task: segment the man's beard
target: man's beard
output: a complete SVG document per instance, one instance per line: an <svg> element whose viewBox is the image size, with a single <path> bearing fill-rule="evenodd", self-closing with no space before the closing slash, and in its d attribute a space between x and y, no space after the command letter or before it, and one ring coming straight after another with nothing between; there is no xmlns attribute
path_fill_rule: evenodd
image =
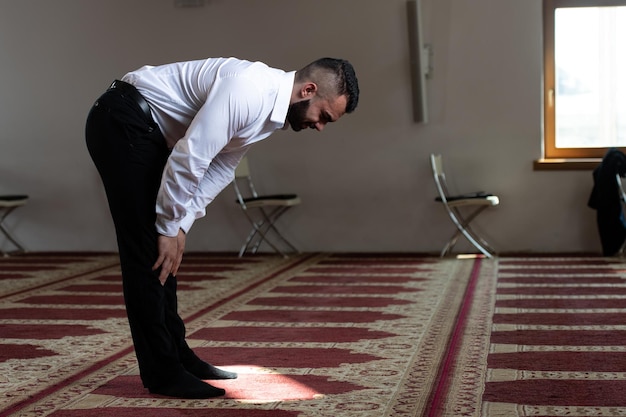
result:
<svg viewBox="0 0 626 417"><path fill-rule="evenodd" d="M310 99L297 102L289 105L287 116L287 120L292 129L297 132L307 127L304 123L306 114L310 104Z"/></svg>

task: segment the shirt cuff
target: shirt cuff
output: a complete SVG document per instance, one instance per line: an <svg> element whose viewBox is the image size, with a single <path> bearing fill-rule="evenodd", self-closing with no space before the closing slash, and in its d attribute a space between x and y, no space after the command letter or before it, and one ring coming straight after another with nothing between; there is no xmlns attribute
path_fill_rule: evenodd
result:
<svg viewBox="0 0 626 417"><path fill-rule="evenodd" d="M194 214L193 213L189 213L181 220L180 225L180 229L182 229L187 235L193 224L196 219Z"/></svg>
<svg viewBox="0 0 626 417"><path fill-rule="evenodd" d="M160 220L157 215L156 228L157 232L161 235L170 237L174 237L178 235L179 226L175 223L171 223Z"/></svg>
<svg viewBox="0 0 626 417"><path fill-rule="evenodd" d="M157 232L161 235L171 237L176 237L181 229L187 234L193 224L195 220L193 213L187 215L179 222L169 222L161 221L157 218L156 226Z"/></svg>

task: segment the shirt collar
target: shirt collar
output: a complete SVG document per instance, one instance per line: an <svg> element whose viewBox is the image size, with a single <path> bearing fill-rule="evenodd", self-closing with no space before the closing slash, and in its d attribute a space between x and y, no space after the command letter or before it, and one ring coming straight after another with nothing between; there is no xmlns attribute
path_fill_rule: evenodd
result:
<svg viewBox="0 0 626 417"><path fill-rule="evenodd" d="M281 127L285 127L286 123L286 119L288 111L294 84L296 71L290 71L292 72L287 72L283 75L279 85L277 94L273 110L270 116L270 121L277 124Z"/></svg>

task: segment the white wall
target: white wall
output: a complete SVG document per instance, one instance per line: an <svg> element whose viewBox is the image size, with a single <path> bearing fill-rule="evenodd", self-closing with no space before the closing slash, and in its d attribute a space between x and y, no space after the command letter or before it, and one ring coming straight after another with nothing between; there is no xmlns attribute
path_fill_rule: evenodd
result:
<svg viewBox="0 0 626 417"><path fill-rule="evenodd" d="M427 158L430 152L444 152L447 168L457 191L487 190L501 195L501 207L481 216L477 224L500 252L600 252L594 212L585 205L592 186L591 171L532 171L532 161L541 155L541 1L497 0L423 0L424 36L434 49L434 72L428 86L430 123L422 126L412 122L409 57L405 0L319 0L312 2L289 0L209 0L205 8L177 9L173 0L0 0L0 118L2 151L0 157L0 193L29 193L31 202L11 215L8 224L31 251L115 251L115 239L99 179L86 151L83 134L85 118L91 104L113 79L142 65L215 56L232 56L261 61L290 71L324 55L347 58L355 65L362 93L358 109L322 132L279 132L252 150L252 166L265 191L298 191L305 203L288 214L280 225L303 251L395 251L438 252L453 230L442 208L432 201L435 194ZM232 190L228 188L208 209L207 216L196 223L188 238L188 250L229 251L237 249L248 227L234 206Z"/></svg>

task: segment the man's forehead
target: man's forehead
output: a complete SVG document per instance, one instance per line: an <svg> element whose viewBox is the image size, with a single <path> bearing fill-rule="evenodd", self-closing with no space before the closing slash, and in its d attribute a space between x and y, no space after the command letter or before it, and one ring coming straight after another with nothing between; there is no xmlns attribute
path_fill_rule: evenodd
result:
<svg viewBox="0 0 626 417"><path fill-rule="evenodd" d="M335 119L337 119L342 116L346 112L347 100L347 95L342 95L334 98L334 99L329 101L329 108L331 116Z"/></svg>

